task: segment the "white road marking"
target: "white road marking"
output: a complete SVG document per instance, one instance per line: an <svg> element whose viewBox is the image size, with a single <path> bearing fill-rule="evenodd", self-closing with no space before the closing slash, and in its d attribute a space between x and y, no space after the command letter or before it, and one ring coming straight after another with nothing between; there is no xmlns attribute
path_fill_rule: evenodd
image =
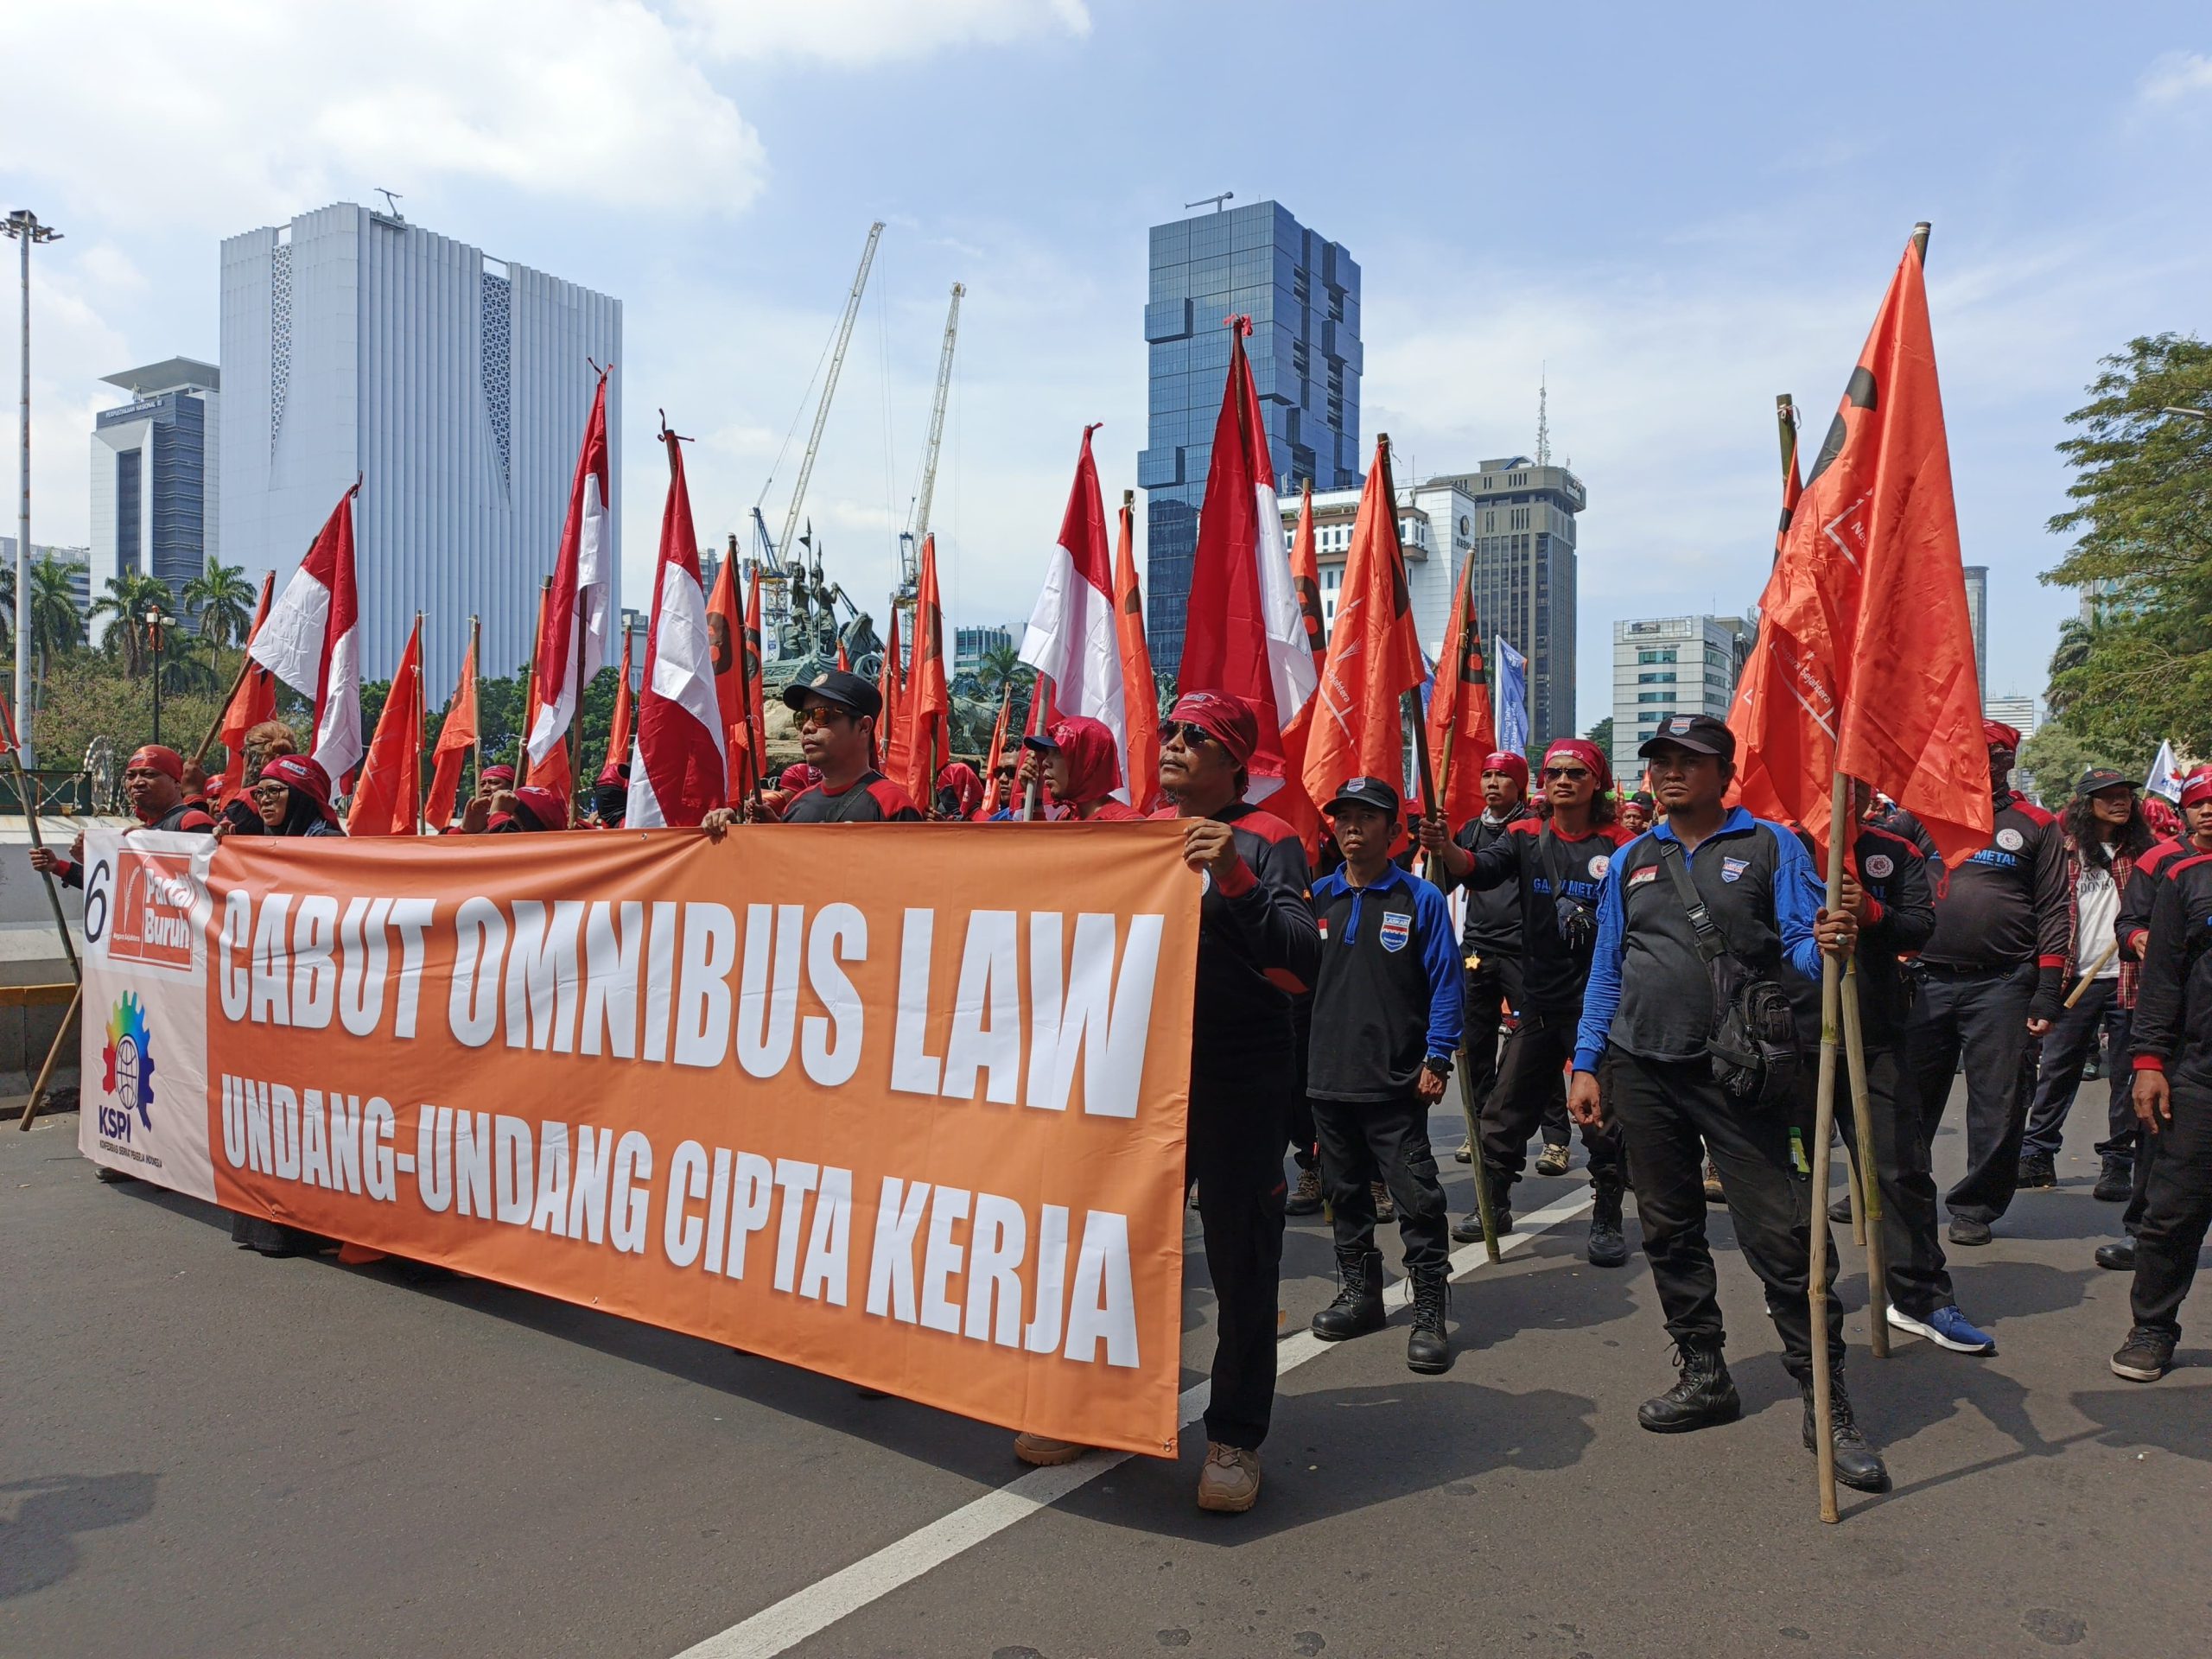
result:
<svg viewBox="0 0 2212 1659"><path fill-rule="evenodd" d="M683 1651L675 1659L772 1659L1119 1466L1134 1453L1094 1452L1069 1465L1033 1470ZM1500 1245L1503 1254L1589 1208L1593 1192L1586 1185L1522 1218ZM1338 1345L1316 1338L1308 1329L1277 1344L1278 1376L1284 1375ZM1211 1385L1203 1382L1180 1395L1179 1425L1185 1429L1203 1416ZM1451 1258L1455 1280L1488 1263L1486 1249L1479 1243L1458 1249ZM1384 1290L1385 1309L1395 1313L1410 1302L1410 1281L1401 1278Z"/></svg>

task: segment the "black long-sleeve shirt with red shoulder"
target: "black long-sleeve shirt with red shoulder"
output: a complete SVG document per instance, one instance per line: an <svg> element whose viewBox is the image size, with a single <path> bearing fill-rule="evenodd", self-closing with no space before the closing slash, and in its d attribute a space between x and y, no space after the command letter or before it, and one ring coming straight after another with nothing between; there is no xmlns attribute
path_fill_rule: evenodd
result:
<svg viewBox="0 0 2212 1659"><path fill-rule="evenodd" d="M783 813L782 822L788 823L817 823L874 822L917 822L923 816L903 787L871 768L842 790L831 791L817 782L793 797Z"/></svg>
<svg viewBox="0 0 2212 1659"><path fill-rule="evenodd" d="M1218 1072L1242 1055L1287 1051L1294 1040L1292 999L1310 988L1319 967L1319 938L1308 893L1308 867L1299 834L1289 824L1249 803L1237 801L1211 816L1230 825L1241 864L1221 880L1208 880L1202 903L1193 1001L1193 1067ZM1155 818L1176 818L1174 809L1154 812Z"/></svg>
<svg viewBox="0 0 2212 1659"><path fill-rule="evenodd" d="M1992 840L1937 883L1935 931L1920 953L1922 960L1934 966L1967 971L2005 972L2031 963L2041 971L2035 996L2037 1017L2056 1016L2070 938L2067 855L2063 834L2053 815L2007 789L1995 796Z"/></svg>
<svg viewBox="0 0 2212 1659"><path fill-rule="evenodd" d="M1474 855L1473 867L1459 883L1478 893L1516 881L1520 896L1524 1006L1531 1011L1570 1020L1579 1017L1590 971L1590 950L1573 949L1560 932L1558 902L1562 897L1588 907L1594 923L1599 893L1613 855L1635 836L1618 823L1603 824L1572 838L1558 834L1550 819L1533 817L1516 821Z"/></svg>
<svg viewBox="0 0 2212 1659"><path fill-rule="evenodd" d="M215 821L204 810L200 802L184 800L152 820L141 820L144 829L167 832L210 832L215 828ZM84 885L83 866L67 856L56 856L54 876L62 885L80 890Z"/></svg>
<svg viewBox="0 0 2212 1659"><path fill-rule="evenodd" d="M2212 1091L2212 855L2193 853L2171 864L2157 885L2144 952L2143 970L2130 1033L2134 1065L2137 1070L2158 1070L2197 1090Z"/></svg>
<svg viewBox="0 0 2212 1659"><path fill-rule="evenodd" d="M2122 960L2139 963L2160 878L2179 862L2202 851L2185 838L2166 838L2155 842L2134 861L2128 880L2123 887L2114 928ZM2101 941L2093 949L2102 950Z"/></svg>
<svg viewBox="0 0 2212 1659"><path fill-rule="evenodd" d="M1886 1046L1899 1039L1910 1013L1910 997L1900 957L1919 952L1935 930L1936 916L1928 864L1916 842L1878 823L1864 823L1850 845L1847 866L1867 897L1867 914L1859 929L1856 950L1864 1029L1870 1042ZM1800 1038L1810 1051L1820 1045L1821 982L1791 969L1783 981L1797 1019ZM1797 837L1811 856L1816 852L1811 836L1800 829Z"/></svg>

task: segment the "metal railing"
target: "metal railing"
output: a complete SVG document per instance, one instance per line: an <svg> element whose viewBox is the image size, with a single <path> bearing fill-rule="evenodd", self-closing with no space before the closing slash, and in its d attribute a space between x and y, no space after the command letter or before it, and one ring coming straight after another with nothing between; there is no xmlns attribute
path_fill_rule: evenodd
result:
<svg viewBox="0 0 2212 1659"><path fill-rule="evenodd" d="M78 816L119 810L118 801L96 801L93 775L87 770L37 768L24 773L35 809L41 816ZM0 813L21 815L24 811L23 791L13 769L0 769Z"/></svg>

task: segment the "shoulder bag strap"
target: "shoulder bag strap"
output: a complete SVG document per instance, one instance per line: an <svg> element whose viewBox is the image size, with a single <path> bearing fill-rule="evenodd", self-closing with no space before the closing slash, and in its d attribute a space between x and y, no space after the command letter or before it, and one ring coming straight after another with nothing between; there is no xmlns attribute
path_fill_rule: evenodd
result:
<svg viewBox="0 0 2212 1659"><path fill-rule="evenodd" d="M1727 944L1688 873L1685 856L1680 842L1669 837L1657 837L1661 856L1680 899L1687 911L1695 933L1700 957L1708 963L1727 953Z"/></svg>

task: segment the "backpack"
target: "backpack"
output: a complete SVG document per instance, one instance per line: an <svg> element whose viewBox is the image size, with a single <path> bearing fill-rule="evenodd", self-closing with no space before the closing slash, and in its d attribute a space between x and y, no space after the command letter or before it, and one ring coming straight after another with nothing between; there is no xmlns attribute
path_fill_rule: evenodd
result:
<svg viewBox="0 0 2212 1659"><path fill-rule="evenodd" d="M1713 1000L1712 1025L1706 1041L1714 1078L1730 1098L1764 1111L1789 1103L1802 1059L1793 1009L1785 989L1774 979L1753 973L1730 949L1688 874L1685 855L1679 842L1660 838L1661 856L1692 924L1700 957L1707 969Z"/></svg>

